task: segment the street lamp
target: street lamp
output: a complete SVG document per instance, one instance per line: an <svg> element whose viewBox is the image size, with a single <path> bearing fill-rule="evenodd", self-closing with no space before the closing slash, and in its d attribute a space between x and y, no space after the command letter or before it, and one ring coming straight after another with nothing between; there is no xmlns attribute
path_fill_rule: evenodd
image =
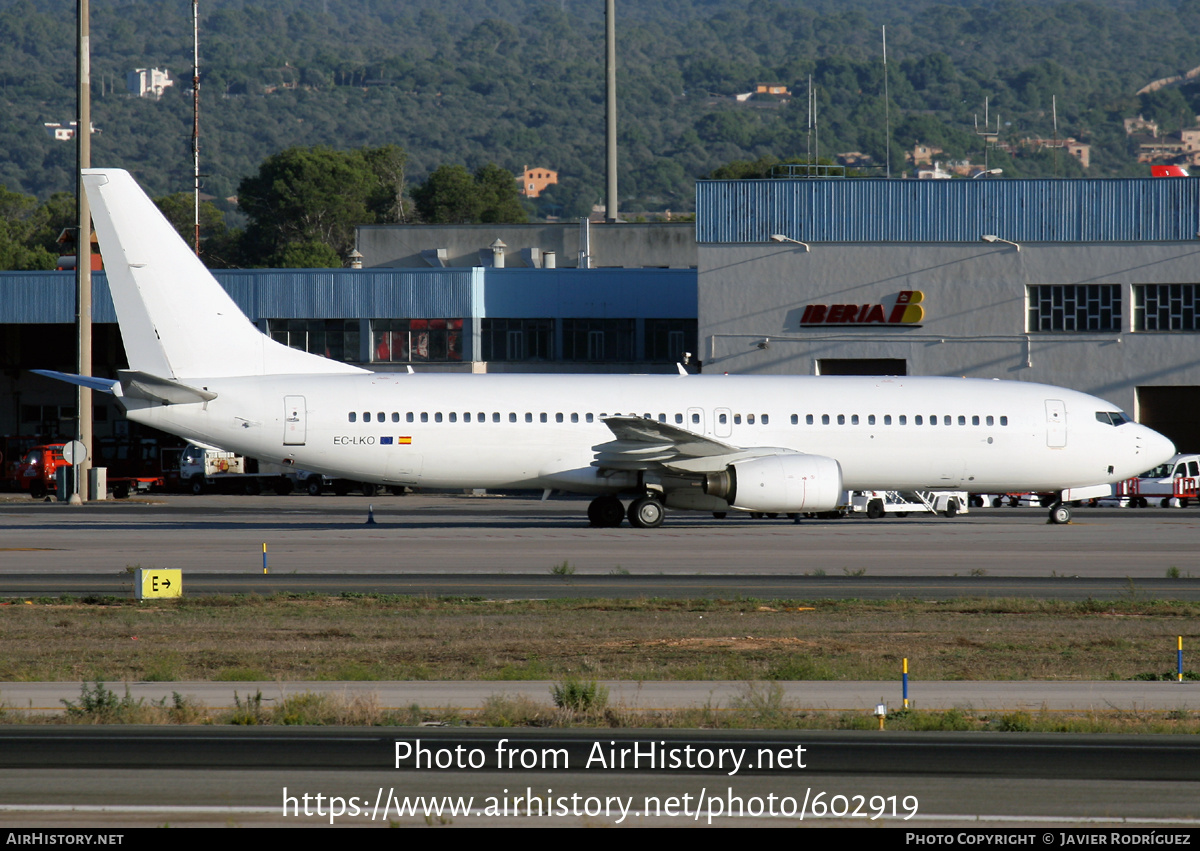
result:
<svg viewBox="0 0 1200 851"><path fill-rule="evenodd" d="M1001 243L1013 246L1019 252L1021 248L1019 244L1013 241L1001 238L992 234L982 234L980 240L989 243Z"/></svg>
<svg viewBox="0 0 1200 851"><path fill-rule="evenodd" d="M1003 173L1003 168L991 168L989 169L982 170L971 176L971 179L977 179L984 176L993 175L998 175Z"/></svg>
<svg viewBox="0 0 1200 851"><path fill-rule="evenodd" d="M807 254L811 250L809 244L789 237L782 234L773 234L769 237L772 241L782 243L791 243L803 246Z"/></svg>

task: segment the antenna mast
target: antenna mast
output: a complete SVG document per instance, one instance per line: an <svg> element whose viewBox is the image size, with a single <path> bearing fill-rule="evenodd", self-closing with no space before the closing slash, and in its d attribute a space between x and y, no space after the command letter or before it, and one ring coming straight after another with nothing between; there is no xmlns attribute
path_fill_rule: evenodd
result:
<svg viewBox="0 0 1200 851"><path fill-rule="evenodd" d="M194 184L194 248L196 255L200 256L200 216L199 211L200 197L199 152L199 89L200 83L198 63L198 0L192 0L193 22L193 122L192 141Z"/></svg>
<svg viewBox="0 0 1200 851"><path fill-rule="evenodd" d="M886 40L886 27L885 24L882 29L883 66L884 76L885 122L886 177L891 178L890 163L890 105L888 93L888 78L887 63Z"/></svg>

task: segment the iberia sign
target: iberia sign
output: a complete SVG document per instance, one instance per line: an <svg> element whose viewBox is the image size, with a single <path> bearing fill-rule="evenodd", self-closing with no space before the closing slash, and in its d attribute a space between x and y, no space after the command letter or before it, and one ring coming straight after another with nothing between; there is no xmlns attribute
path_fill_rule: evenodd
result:
<svg viewBox="0 0 1200 851"><path fill-rule="evenodd" d="M800 320L800 326L859 325L897 325L918 326L922 321L925 313L921 303L924 297L922 291L900 291L892 303L862 304L806 304Z"/></svg>

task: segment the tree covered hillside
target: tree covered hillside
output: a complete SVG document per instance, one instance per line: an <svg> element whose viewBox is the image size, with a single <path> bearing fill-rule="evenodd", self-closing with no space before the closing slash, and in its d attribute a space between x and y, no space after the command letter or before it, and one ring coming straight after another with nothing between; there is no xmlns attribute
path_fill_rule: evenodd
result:
<svg viewBox="0 0 1200 851"><path fill-rule="evenodd" d="M887 25L892 171L903 167L903 150L920 141L964 157L980 157L972 120L986 98L1001 117L1001 141L1051 133L1050 96L1058 98L1059 132L1093 144L1090 175L1140 174L1120 121L1143 112L1167 130L1191 125L1200 108L1197 89L1170 87L1138 97L1142 85L1200 65L1200 0L1076 2L797 2L793 0L618 0L622 210L690 210L694 181L730 161L803 156L809 143L805 89L810 74L817 88L820 154L861 151L883 164L887 149L879 26ZM358 0L201 0L202 160L206 192L223 199L273 154L296 146L326 146L343 150L398 145L407 155L407 179L418 183L447 163L475 172L492 162L515 173L528 163L558 170L562 183L550 191L540 212L579 216L601 197L603 189L603 4L597 0L462 0L458 2ZM155 197L185 190L191 186L191 4L182 0L98 0L92 4L94 164L128 167ZM42 122L67 121L74 115L74 4L65 0L0 2L0 185L42 198L72 187L73 144L54 141ZM168 67L177 82L159 102L125 93L126 72L142 67ZM1040 176L1064 167L1045 155L1004 158L1005 176ZM788 86L793 98L732 99L761 83Z"/></svg>

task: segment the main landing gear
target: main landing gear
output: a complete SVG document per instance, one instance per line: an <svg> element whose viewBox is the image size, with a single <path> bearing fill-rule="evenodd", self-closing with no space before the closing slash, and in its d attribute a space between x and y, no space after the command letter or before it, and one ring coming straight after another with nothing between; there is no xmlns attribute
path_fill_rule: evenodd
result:
<svg viewBox="0 0 1200 851"><path fill-rule="evenodd" d="M604 528L618 527L627 516L631 526L638 528L656 528L662 525L665 513L662 501L652 496L643 496L633 500L626 511L620 499L611 495L597 497L589 504L587 513L590 524L595 527Z"/></svg>
<svg viewBox="0 0 1200 851"><path fill-rule="evenodd" d="M1049 509L1048 518L1048 522L1052 524L1066 524L1070 523L1072 514L1070 505L1063 502L1057 502Z"/></svg>

